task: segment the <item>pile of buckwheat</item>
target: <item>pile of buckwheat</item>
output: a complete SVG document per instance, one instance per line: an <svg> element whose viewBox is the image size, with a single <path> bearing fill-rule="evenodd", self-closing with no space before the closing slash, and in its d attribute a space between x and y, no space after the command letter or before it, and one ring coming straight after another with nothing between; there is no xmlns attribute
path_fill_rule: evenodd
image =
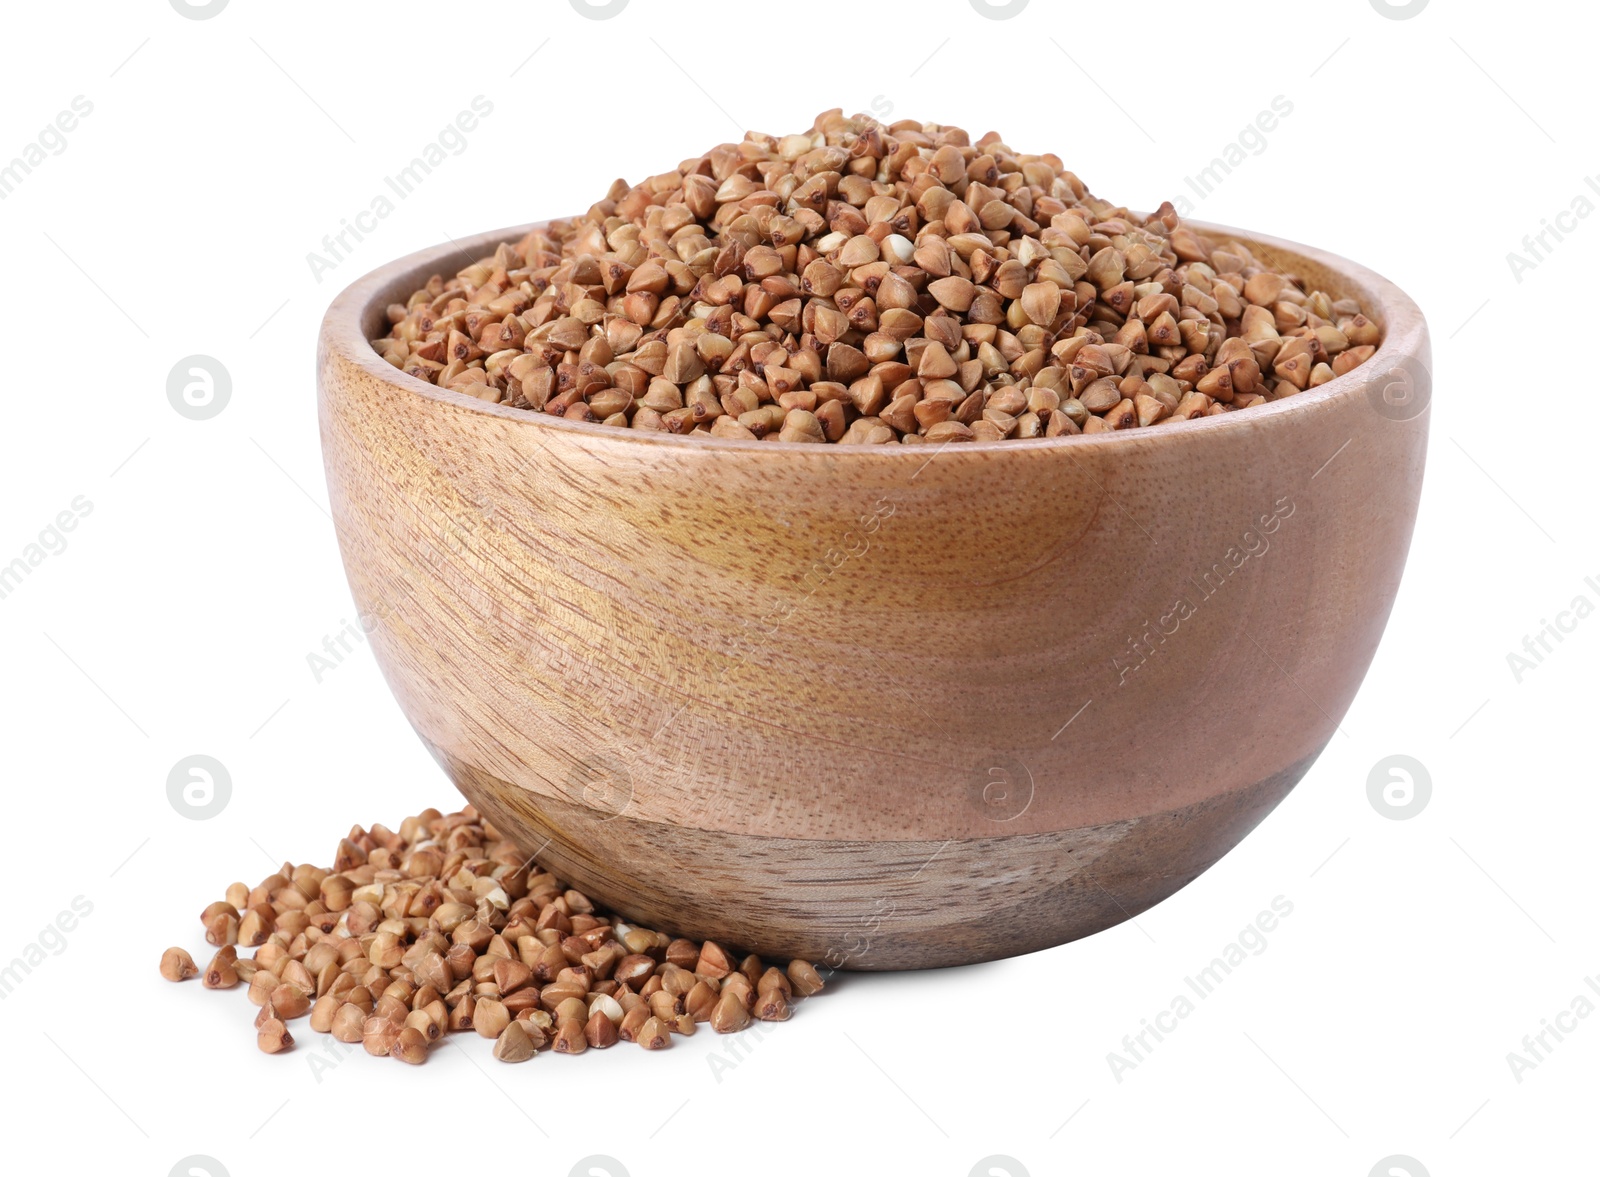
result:
<svg viewBox="0 0 1600 1177"><path fill-rule="evenodd" d="M287 1023L308 1014L311 1029L415 1065L426 1061L430 1046L450 1030L470 1030L493 1040L496 1059L523 1062L544 1048L572 1054L629 1040L654 1051L706 1021L722 1034L742 1030L754 1020L785 1021L796 1001L820 992L825 982L811 963L795 960L782 971L751 955L738 960L715 942L696 943L623 922L535 865L470 808L446 816L432 809L405 820L398 831L356 826L339 844L332 869L286 864L253 889L237 882L200 914L207 942L218 949L203 972L183 948L167 948L159 964L162 977L179 982L198 975L206 988L227 989L243 983L260 1011L255 1021L259 1049L275 1054L294 1045Z"/></svg>
<svg viewBox="0 0 1600 1177"><path fill-rule="evenodd" d="M640 430L797 442L916 443L1052 437L1133 428L1218 414L1289 396L1348 372L1373 354L1382 332L1350 298L1335 298L1265 264L1238 242L1214 242L1182 225L1169 202L1147 219L1097 198L1053 155L1018 154L991 132L972 144L965 130L904 120L887 125L832 110L805 133L778 137L752 132L632 187L619 180L583 218L549 224L387 309L392 330L373 345L386 361L430 383L515 408Z"/></svg>

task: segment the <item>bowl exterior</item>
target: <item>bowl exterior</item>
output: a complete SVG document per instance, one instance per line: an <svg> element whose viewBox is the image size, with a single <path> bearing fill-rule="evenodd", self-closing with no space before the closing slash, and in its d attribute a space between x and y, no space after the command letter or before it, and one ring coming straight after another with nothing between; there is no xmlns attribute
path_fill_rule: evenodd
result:
<svg viewBox="0 0 1600 1177"><path fill-rule="evenodd" d="M1375 652L1405 563L1423 471L1427 415L1386 390L1427 379L1427 331L1411 302L1376 275L1298 246L1251 242L1293 256L1332 285L1387 309L1387 342L1377 358L1330 386L1237 416L1068 441L873 449L664 439L520 414L419 384L362 350L384 302L451 264L436 252L394 265L351 288L330 310L319 349L320 419L332 508L349 580L380 665L412 725L465 794L532 854L626 915L673 931L851 968L925 967L987 959L1054 945L1124 920L1182 887L1234 845L1290 790L1335 731Z"/></svg>

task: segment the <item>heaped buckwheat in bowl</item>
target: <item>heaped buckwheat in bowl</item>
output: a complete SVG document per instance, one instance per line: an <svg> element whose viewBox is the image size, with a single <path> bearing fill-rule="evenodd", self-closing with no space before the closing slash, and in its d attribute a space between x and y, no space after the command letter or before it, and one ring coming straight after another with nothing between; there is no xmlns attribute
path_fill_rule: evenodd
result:
<svg viewBox="0 0 1600 1177"><path fill-rule="evenodd" d="M972 144L960 128L845 118L823 114L808 134L751 135L630 188L621 180L582 218L545 225L387 307L390 330L373 345L392 364L425 381L512 407L623 427L744 439L878 444L1027 439L1143 427L1247 408L1319 386L1370 359L1382 334L1355 299L1331 294L1236 242L1218 242L1181 224L1169 203L1147 218L1097 198L1053 155L1019 155L992 133Z"/></svg>
<svg viewBox="0 0 1600 1177"><path fill-rule="evenodd" d="M500 230L407 256L352 284L329 308L319 346L320 416L333 515L352 588L380 664L416 731L486 821L598 904L662 932L836 968L928 967L1012 955L1060 943L1125 920L1189 883L1251 830L1307 771L1350 703L1379 641L1403 567L1421 484L1429 392L1427 327L1413 301L1374 271L1328 253L1253 233L1131 213L1093 198L1059 162L948 128L833 115L805 134L722 145L634 188L619 183L586 216Z"/></svg>

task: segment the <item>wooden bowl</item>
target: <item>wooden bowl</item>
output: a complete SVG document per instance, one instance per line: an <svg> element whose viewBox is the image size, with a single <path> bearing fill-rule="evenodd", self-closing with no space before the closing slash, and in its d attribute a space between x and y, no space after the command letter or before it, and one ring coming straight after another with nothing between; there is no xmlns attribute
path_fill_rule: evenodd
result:
<svg viewBox="0 0 1600 1177"><path fill-rule="evenodd" d="M1387 331L1379 354L1355 372L1281 402L1204 420L1101 435L939 447L796 445L642 433L512 410L424 384L381 361L366 341L387 330L386 305L528 230L510 228L404 257L351 284L328 309L319 340L320 423L333 516L351 586L380 665L412 725L467 798L532 855L626 916L671 932L860 970L941 966L1021 954L1078 938L1130 918L1192 881L1260 822L1306 772L1351 702L1381 636L1406 558L1424 468L1429 347L1424 317L1404 292L1368 269L1305 246L1201 225L1360 303Z"/></svg>

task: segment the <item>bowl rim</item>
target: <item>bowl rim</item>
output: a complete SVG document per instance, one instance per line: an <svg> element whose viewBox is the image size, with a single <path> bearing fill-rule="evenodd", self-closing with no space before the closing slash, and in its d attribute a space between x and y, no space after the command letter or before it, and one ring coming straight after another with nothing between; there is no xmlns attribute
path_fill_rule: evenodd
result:
<svg viewBox="0 0 1600 1177"><path fill-rule="evenodd" d="M1386 377L1407 360L1427 366L1429 334L1424 315L1413 299L1389 279L1351 259L1293 241L1210 222L1186 220L1184 224L1209 236L1260 245L1312 261L1363 292L1363 311L1384 327L1384 338L1375 354L1352 371L1286 399L1190 421L1165 429L1141 428L1046 438L959 442L962 453L1061 451L1066 447L1168 445L1179 436L1202 439L1225 430L1272 427L1269 422L1294 420L1336 402L1367 395L1374 381ZM432 402L521 424L616 444L680 446L693 450L770 452L774 447L766 441L629 429L513 408L442 388L396 368L377 354L362 325L380 299L392 302L395 289L420 287L432 274L445 272L445 262L467 258L471 263L491 254L501 242L513 242L553 221L547 220L474 234L403 255L355 279L332 300L321 323L319 352L330 352L377 380ZM922 454L923 446L810 443L788 443L778 448L794 454L855 454L894 455L927 458L955 443L946 442ZM326 356L318 355L319 379Z"/></svg>

